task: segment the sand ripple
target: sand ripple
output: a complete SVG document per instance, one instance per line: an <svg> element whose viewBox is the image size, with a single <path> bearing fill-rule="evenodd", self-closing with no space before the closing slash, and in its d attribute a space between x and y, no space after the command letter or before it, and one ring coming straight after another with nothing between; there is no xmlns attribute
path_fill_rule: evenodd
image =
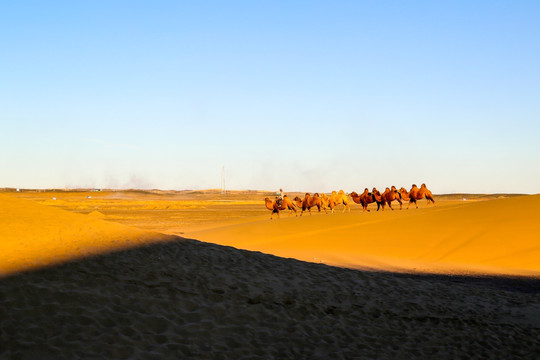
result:
<svg viewBox="0 0 540 360"><path fill-rule="evenodd" d="M540 357L540 280L430 276L364 272L309 263L188 240L179 240L174 242L133 249L0 279L0 359L86 359L90 358L139 359L187 358L202 359L348 359L365 358L388 359L411 358L464 359L476 358L535 359Z"/></svg>

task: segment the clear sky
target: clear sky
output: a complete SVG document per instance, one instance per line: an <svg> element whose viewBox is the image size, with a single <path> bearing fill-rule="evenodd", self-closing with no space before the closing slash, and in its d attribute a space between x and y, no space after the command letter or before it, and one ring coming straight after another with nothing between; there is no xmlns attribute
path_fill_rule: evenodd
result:
<svg viewBox="0 0 540 360"><path fill-rule="evenodd" d="M540 1L175 1L106 1L3 1L0 8L0 187L42 188L63 187L194 189L220 188L223 165L228 189L263 189L293 191L358 190L426 183L434 193L463 192L491 193L498 192L540 193Z"/></svg>

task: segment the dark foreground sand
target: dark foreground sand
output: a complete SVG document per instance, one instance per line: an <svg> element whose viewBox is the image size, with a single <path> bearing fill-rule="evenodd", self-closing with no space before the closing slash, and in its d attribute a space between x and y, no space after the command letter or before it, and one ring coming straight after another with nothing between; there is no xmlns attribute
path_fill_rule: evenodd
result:
<svg viewBox="0 0 540 360"><path fill-rule="evenodd" d="M540 359L540 280L531 279L412 275L366 272L292 260L195 241L179 240L123 251L0 279L0 359L363 359Z"/></svg>

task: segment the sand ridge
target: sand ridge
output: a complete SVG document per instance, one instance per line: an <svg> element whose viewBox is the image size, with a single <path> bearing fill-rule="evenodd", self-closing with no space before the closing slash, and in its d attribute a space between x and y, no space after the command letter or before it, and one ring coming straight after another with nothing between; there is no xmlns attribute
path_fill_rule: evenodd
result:
<svg viewBox="0 0 540 360"><path fill-rule="evenodd" d="M103 215L96 212L86 215L75 214L54 207L41 205L27 200L19 199L9 195L0 194L0 228L1 232L0 251L2 255L0 263L0 276L15 272L58 263L76 258L143 244L168 238L168 236L102 220Z"/></svg>
<svg viewBox="0 0 540 360"><path fill-rule="evenodd" d="M231 359L396 359L401 358L474 359L497 358L537 359L540 354L540 285L538 280L522 279L418 276L358 271L305 262L189 240L179 239L92 257L57 266L0 279L0 358L58 358L81 359L93 358L126 359L146 358Z"/></svg>
<svg viewBox="0 0 540 360"><path fill-rule="evenodd" d="M444 264L439 249L443 249L449 257L467 258L460 251L467 248L451 224L469 226L474 236L466 245L482 244L482 234L492 236L507 224L517 226L514 246L530 252L528 232L538 229L528 212L538 206L538 197L525 197L512 202L486 202L482 207L454 205L397 212L357 213L284 218L272 221L258 217L198 233L222 241L248 246L251 238L257 248L312 258L307 262L160 234L103 220L106 210L83 215L0 194L1 266L4 276L0 280L0 359L78 359L99 358L122 359L150 358L229 359L339 359L369 358L386 359L407 358L468 359L503 358L536 359L540 357L540 280L532 278L431 276L364 271L328 266L311 257L318 255L328 257L333 254L337 263L364 258L363 263L375 268L389 268L412 253ZM421 240L426 238L411 231L409 241L403 241L404 230L397 231L388 224L407 224L419 218L448 236L428 247ZM396 234L384 243L379 236L381 228ZM371 253L363 254L358 244L370 245ZM401 245L381 255L380 250L391 245ZM514 264L516 253L503 260ZM497 237L492 246L507 244ZM453 219L445 229L443 219Z"/></svg>
<svg viewBox="0 0 540 360"><path fill-rule="evenodd" d="M328 264L360 268L374 268L398 271L411 271L463 273L490 273L540 276L540 246L537 241L540 230L539 216L540 195L476 202L464 202L448 206L428 207L416 209L375 212L357 212L341 214L295 217L283 217L276 221L262 220L196 232L187 232L186 236L201 240L308 261L323 261Z"/></svg>

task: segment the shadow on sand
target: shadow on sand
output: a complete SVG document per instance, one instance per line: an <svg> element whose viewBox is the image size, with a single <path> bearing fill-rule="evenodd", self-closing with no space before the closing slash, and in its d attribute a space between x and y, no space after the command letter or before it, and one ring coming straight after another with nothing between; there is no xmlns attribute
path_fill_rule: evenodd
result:
<svg viewBox="0 0 540 360"><path fill-rule="evenodd" d="M256 359L449 358L540 358L540 279L399 274L351 270L304 262L179 238L174 241L121 251L7 277L0 280L0 358L40 359L137 358Z"/></svg>

